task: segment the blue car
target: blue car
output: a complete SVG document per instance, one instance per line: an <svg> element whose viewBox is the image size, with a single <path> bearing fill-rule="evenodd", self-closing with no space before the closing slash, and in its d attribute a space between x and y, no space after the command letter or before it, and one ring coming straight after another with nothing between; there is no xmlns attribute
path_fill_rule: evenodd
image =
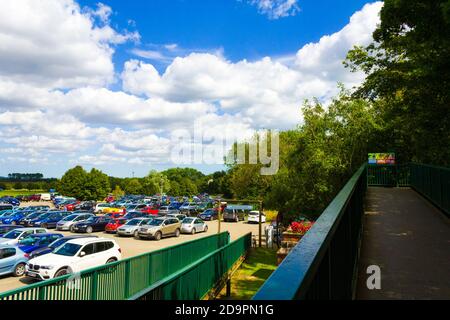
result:
<svg viewBox="0 0 450 320"><path fill-rule="evenodd" d="M70 214L72 213L70 212L54 212L50 211L50 212L45 213L34 219L30 221L29 225L33 227L40 227L48 229L52 228L56 228L57 223L65 217Z"/></svg>
<svg viewBox="0 0 450 320"><path fill-rule="evenodd" d="M20 205L20 201L18 199L11 197L6 197L8 196L0 198L0 202L8 203L14 206L18 206Z"/></svg>
<svg viewBox="0 0 450 320"><path fill-rule="evenodd" d="M0 275L12 274L17 277L24 275L25 271L25 267L28 260L26 253L21 250L20 248L12 246L6 245L0 245Z"/></svg>
<svg viewBox="0 0 450 320"><path fill-rule="evenodd" d="M36 249L29 253L29 259L32 259L39 256L50 253L54 250L67 242L67 241L82 238L97 238L97 236L93 235L71 235L73 236L68 236L59 238L47 246Z"/></svg>
<svg viewBox="0 0 450 320"><path fill-rule="evenodd" d="M31 226L30 223L33 219L35 219L44 214L48 212L46 211L27 211L26 213L25 211L25 216L21 219L20 219L18 224L22 226Z"/></svg>
<svg viewBox="0 0 450 320"><path fill-rule="evenodd" d="M24 252L26 253L30 253L34 251L48 246L53 242L63 237L63 235L62 234L52 233L40 233L42 234L37 234L31 235L19 241L18 247Z"/></svg>
<svg viewBox="0 0 450 320"><path fill-rule="evenodd" d="M19 221L26 216L26 213L25 213L21 211L15 211L10 214L9 215L0 217L0 223L5 224L15 225L19 224Z"/></svg>

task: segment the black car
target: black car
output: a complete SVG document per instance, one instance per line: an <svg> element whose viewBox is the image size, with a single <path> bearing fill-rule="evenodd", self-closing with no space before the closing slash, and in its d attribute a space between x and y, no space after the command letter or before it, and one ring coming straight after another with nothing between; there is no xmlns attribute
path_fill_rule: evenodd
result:
<svg viewBox="0 0 450 320"><path fill-rule="evenodd" d="M11 225L0 225L0 237L7 233L8 232L15 229L22 228L23 228L23 226Z"/></svg>
<svg viewBox="0 0 450 320"><path fill-rule="evenodd" d="M115 220L107 216L95 216L97 217L92 217L85 221L82 221L74 224L72 228L73 232L82 233L89 233L101 231L104 231L107 224Z"/></svg>
<svg viewBox="0 0 450 320"><path fill-rule="evenodd" d="M46 254L53 252L53 250L57 248L65 243L70 240L81 238L91 238L89 237L97 238L97 236L93 235L71 235L73 236L68 236L60 238L54 241L47 246L39 249L37 249L29 253L29 257L30 259Z"/></svg>
<svg viewBox="0 0 450 320"><path fill-rule="evenodd" d="M207 209L202 213L198 215L199 218L205 221L210 221L219 219L218 218L218 211L213 209Z"/></svg>

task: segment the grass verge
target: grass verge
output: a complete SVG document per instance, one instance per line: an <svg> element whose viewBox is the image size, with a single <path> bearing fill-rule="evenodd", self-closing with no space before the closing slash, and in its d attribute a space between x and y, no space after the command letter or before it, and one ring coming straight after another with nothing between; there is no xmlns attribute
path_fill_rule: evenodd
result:
<svg viewBox="0 0 450 320"><path fill-rule="evenodd" d="M276 249L260 248L251 248L251 249L247 258L242 264L240 268L234 273L231 279L231 296L226 298L226 290L225 287L217 298L219 299L242 300L247 300L251 299L262 285L276 268Z"/></svg>
<svg viewBox="0 0 450 320"><path fill-rule="evenodd" d="M30 195L44 193L46 192L43 190L30 190L24 189L26 190L1 190L0 193L0 197L6 196L10 196L14 197L20 195Z"/></svg>

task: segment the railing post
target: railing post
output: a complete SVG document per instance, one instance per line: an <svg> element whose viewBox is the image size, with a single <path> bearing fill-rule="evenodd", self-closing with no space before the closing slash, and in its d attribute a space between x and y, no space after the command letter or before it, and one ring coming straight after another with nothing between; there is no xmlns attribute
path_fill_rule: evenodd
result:
<svg viewBox="0 0 450 320"><path fill-rule="evenodd" d="M130 285L130 262L128 259L125 264L125 273L124 294L124 298L127 299L130 295L129 291Z"/></svg>
<svg viewBox="0 0 450 320"><path fill-rule="evenodd" d="M98 279L98 275L97 271L94 271L92 274L91 294L91 299L89 300L97 300Z"/></svg>

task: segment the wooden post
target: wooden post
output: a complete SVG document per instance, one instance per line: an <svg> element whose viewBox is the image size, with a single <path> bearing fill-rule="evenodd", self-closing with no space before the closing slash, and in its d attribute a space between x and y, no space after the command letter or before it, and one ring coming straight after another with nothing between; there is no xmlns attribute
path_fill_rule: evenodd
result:
<svg viewBox="0 0 450 320"><path fill-rule="evenodd" d="M231 295L231 279L228 279L226 283L226 297L230 297Z"/></svg>

